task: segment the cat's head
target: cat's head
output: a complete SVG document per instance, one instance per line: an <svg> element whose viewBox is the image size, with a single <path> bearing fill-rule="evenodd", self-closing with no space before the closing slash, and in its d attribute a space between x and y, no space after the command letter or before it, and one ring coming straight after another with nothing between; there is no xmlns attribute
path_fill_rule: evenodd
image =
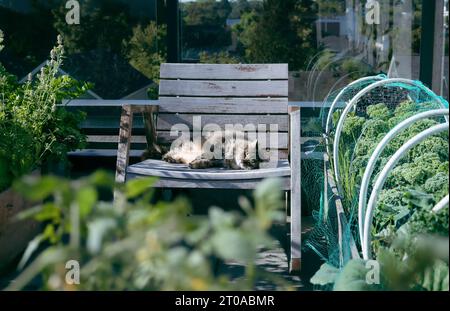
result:
<svg viewBox="0 0 450 311"><path fill-rule="evenodd" d="M248 143L246 148L245 151L245 156L242 162L243 169L258 169L261 161L258 150L258 140L255 140Z"/></svg>

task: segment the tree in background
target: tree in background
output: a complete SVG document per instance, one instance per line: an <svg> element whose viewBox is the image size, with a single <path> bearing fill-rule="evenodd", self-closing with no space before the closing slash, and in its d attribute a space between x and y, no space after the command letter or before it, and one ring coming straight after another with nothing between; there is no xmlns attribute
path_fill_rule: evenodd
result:
<svg viewBox="0 0 450 311"><path fill-rule="evenodd" d="M131 37L132 27L132 22L128 6L114 1L102 0L86 0L83 4L83 10L81 10L82 18L83 22L79 25L68 25L65 18L67 11L64 6L60 6L53 10L55 20L54 27L65 39L66 44L65 49L69 55L88 51L96 49L104 49L117 54L121 54L123 46L123 39Z"/></svg>
<svg viewBox="0 0 450 311"><path fill-rule="evenodd" d="M204 51L199 54L199 62L201 63L214 64L237 64L241 61L238 58L233 56L229 53L224 51L216 53L209 53Z"/></svg>
<svg viewBox="0 0 450 311"><path fill-rule="evenodd" d="M167 33L165 25L157 26L155 22L151 21L146 27L139 25L133 28L133 35L130 40L126 44L127 58L132 66L147 77L154 81L159 80L159 72L160 64L166 61L167 51L165 41Z"/></svg>
<svg viewBox="0 0 450 311"><path fill-rule="evenodd" d="M241 19L241 23L235 26L234 30L237 34L241 46L240 48L245 54L246 61L254 63L289 63L291 70L296 70L304 68L308 59L316 52L315 41L313 30L313 25L316 18L317 10L315 2L311 0L287 0L283 1L269 0L264 0L262 8L243 15Z"/></svg>
<svg viewBox="0 0 450 311"><path fill-rule="evenodd" d="M345 15L346 7L345 1L339 0L316 0L317 4L319 8L319 15L322 16L330 16L341 15Z"/></svg>
<svg viewBox="0 0 450 311"><path fill-rule="evenodd" d="M40 64L48 56L48 52L52 47L57 33L53 28L51 23L52 15L49 8L51 1L49 0L47 4L35 1L30 2L30 11L26 13L17 11L12 9L8 6L4 6L0 0L0 27L5 33L6 39L8 43L0 57L0 60L8 71L21 78Z"/></svg>
<svg viewBox="0 0 450 311"><path fill-rule="evenodd" d="M238 0L231 3L232 7L232 10L228 18L233 19L240 19L243 14L248 13L257 8L261 5L261 1L257 0Z"/></svg>
<svg viewBox="0 0 450 311"><path fill-rule="evenodd" d="M158 87L159 81L160 65L166 61L167 57L167 48L165 41L167 38L167 27L164 25L158 26L155 22L151 21L145 28L143 26L139 25L133 28L133 35L129 41L125 43L126 53L126 57L130 64L132 66L154 82L152 86L148 88L147 94L150 99L158 99Z"/></svg>
<svg viewBox="0 0 450 311"><path fill-rule="evenodd" d="M420 52L420 46L422 29L421 25L422 21L421 22L422 8L422 1L418 0L413 0L413 23L412 28L413 26L412 33L413 38L412 47L413 53L415 53L419 54Z"/></svg>
<svg viewBox="0 0 450 311"><path fill-rule="evenodd" d="M232 6L228 0L214 1L216 0L203 0L199 1L185 3L181 3L183 38L183 43L184 49L205 49L212 50L229 46L231 43L231 33L227 26L226 21L232 10Z"/></svg>
<svg viewBox="0 0 450 311"><path fill-rule="evenodd" d="M190 2L184 4L184 12L183 21L188 25L206 25L210 26L215 25L225 25L226 20L232 9L232 8L228 0L223 0L219 1L213 0L199 0L201 1Z"/></svg>
<svg viewBox="0 0 450 311"><path fill-rule="evenodd" d="M68 43L66 47L70 59L66 63L70 73L95 83L94 91L103 98L120 98L149 85L150 80L156 82L159 77L159 65L166 60L166 25L158 25L149 15L132 13L131 4L123 2L107 0L85 0L81 18L83 22L79 25L67 25L65 19L66 9L61 6L54 10L55 27L66 39Z"/></svg>

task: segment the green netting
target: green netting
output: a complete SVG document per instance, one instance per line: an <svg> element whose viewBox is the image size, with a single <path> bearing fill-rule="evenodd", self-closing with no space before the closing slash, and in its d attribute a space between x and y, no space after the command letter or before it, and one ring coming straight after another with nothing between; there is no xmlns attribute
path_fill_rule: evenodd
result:
<svg viewBox="0 0 450 311"><path fill-rule="evenodd" d="M361 250L358 231L358 201L359 187L368 159L379 142L395 125L417 113L427 110L448 107L448 103L441 97L437 96L417 81L412 85L400 82L388 83L369 91L358 100L356 108L351 111L345 121L339 147L338 163L341 174L343 193L338 194L343 197L342 202L346 222L339 227L333 191L322 186L320 198L313 213L315 225L305 245L319 255L324 261L340 269L352 256L352 247ZM393 172L380 196L380 200L374 218L374 249L387 242L382 239L406 222L420 223L419 219L423 218L425 207L436 203L448 193L448 132L439 136L430 138L412 150ZM434 118L417 122L391 142L381 156L370 181L372 182L388 159L405 142L421 131L438 122L444 122L444 118ZM357 93L377 80L366 80L346 88L337 101L342 103L334 110L331 129L328 143L333 144L334 130L344 107ZM319 179L324 180L324 171L308 168L302 172L303 189L304 193L309 193L308 182ZM448 232L448 210L438 219L434 219L433 227L429 231ZM325 104L321 114L322 123L325 133L325 123L329 110ZM340 92L340 89L329 95L325 102L329 106ZM329 154L330 160L335 155Z"/></svg>
<svg viewBox="0 0 450 311"><path fill-rule="evenodd" d="M330 93L325 99L323 103L323 107L321 110L320 116L322 120L322 124L324 129L325 129L327 117L330 110L330 106L339 94L340 95L337 101L337 105L335 106L334 110L342 109L344 105L350 101L356 94L366 87L373 83L382 79L387 78L387 75L381 74L376 76L371 79L364 80L358 83L348 86L343 89L339 89ZM334 121L331 125L335 124Z"/></svg>
<svg viewBox="0 0 450 311"><path fill-rule="evenodd" d="M321 202L321 197L323 194L323 185L324 181L323 174L323 161L315 159L304 159L301 163L301 171L302 181L301 185L302 189L302 205L304 212L310 215L318 210L322 210L317 208L318 202Z"/></svg>
<svg viewBox="0 0 450 311"><path fill-rule="evenodd" d="M340 244L344 245L344 249L350 249L348 245L353 231L356 224L356 217L349 214L347 227L341 229L342 237L338 233L338 223L336 209L331 189L326 185L328 189L324 190L324 162L317 160L308 162L303 161L302 169L302 189L305 194L316 199L320 198L320 204L315 203L315 208L312 212L315 224L314 228L310 233L308 239L304 242L305 247L312 249L317 255L325 261L336 267L340 267L349 260L349 252L342 252ZM338 111L358 93L363 89L374 82L387 77L384 75L380 75L371 79L364 80L359 83L346 87L342 93L340 89L329 94L325 100L320 115L322 122L323 133L325 134L326 121L332 102L339 96L334 111ZM314 203L308 202L308 206L313 206ZM337 122L331 122L331 129L335 123ZM320 196L317 194L320 188ZM314 191L310 190L314 187Z"/></svg>

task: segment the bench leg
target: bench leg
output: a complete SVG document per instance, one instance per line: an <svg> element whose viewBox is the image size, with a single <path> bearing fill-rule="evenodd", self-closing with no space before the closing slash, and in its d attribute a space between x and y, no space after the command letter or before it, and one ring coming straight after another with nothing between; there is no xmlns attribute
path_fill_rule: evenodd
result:
<svg viewBox="0 0 450 311"><path fill-rule="evenodd" d="M300 140L301 126L300 110L295 110L290 112L290 155L291 177L291 183L290 188L291 192L290 209L291 218L290 231L290 254L291 252L290 261L290 272L292 273L300 271L301 267L301 144Z"/></svg>
<svg viewBox="0 0 450 311"><path fill-rule="evenodd" d="M290 206L290 221L291 219L290 226L290 273L295 273L301 271L301 196L300 198L301 192L299 188L297 189L292 189L291 195Z"/></svg>
<svg viewBox="0 0 450 311"><path fill-rule="evenodd" d="M289 211L290 205L289 206L290 199L289 195L290 195L289 191L285 191L285 202L284 200L285 206L284 205L286 218L287 220L287 216Z"/></svg>

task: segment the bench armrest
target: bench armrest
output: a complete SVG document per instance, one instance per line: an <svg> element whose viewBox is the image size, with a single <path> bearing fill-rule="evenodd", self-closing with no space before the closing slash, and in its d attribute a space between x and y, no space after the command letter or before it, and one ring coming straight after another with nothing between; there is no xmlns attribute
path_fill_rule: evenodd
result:
<svg viewBox="0 0 450 311"><path fill-rule="evenodd" d="M129 163L129 159L133 122L133 115L136 113L142 113L144 114L147 143L150 147L156 146L156 119L154 115L158 113L159 105L123 105L121 115L118 148L117 153L116 176L116 183L124 183L126 179L126 171Z"/></svg>

